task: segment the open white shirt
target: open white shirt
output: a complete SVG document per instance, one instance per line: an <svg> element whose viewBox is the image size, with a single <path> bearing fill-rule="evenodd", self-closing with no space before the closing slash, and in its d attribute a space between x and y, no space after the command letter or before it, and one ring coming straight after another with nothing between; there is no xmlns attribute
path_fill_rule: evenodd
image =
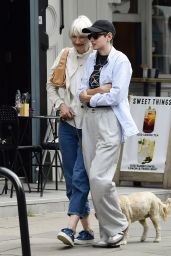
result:
<svg viewBox="0 0 171 256"><path fill-rule="evenodd" d="M108 57L108 62L103 67L101 71L99 81L99 85L103 85L107 83L111 83L112 87L109 93L102 94L98 93L91 97L90 106L94 107L101 106L111 106L122 128L122 136L123 142L126 138L126 137L134 135L138 133L138 130L134 121L131 115L129 106L128 97L128 93L129 87L132 71L131 65L126 55L112 47ZM78 96L82 91L89 89L89 78L93 71L96 60L96 56L97 52L95 50L88 58L85 66L84 73L80 87L77 92Z"/></svg>

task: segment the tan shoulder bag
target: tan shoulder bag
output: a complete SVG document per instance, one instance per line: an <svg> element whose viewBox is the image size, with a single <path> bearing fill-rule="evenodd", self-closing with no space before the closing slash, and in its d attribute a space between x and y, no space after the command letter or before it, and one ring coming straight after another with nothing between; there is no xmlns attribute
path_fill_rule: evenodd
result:
<svg viewBox="0 0 171 256"><path fill-rule="evenodd" d="M59 62L52 75L50 79L50 82L55 86L53 87L60 88L65 88L66 86L66 77L65 73L67 58L70 48L65 48L60 58Z"/></svg>

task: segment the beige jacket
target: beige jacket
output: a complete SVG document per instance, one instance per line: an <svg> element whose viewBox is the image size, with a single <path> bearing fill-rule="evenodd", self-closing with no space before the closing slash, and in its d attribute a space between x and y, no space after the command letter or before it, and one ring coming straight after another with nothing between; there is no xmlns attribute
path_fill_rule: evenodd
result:
<svg viewBox="0 0 171 256"><path fill-rule="evenodd" d="M92 49L91 49L87 52L83 54L78 54L75 48L71 48L68 55L67 59L66 68L66 88L62 88L56 89L50 81L50 78L60 59L60 57L64 49L62 50L56 59L51 69L48 81L47 82L47 92L48 98L52 104L53 105L55 104L56 109L59 109L61 103L65 103L68 107L70 107L75 114L75 121L77 128L81 129L83 110L82 112L81 104L79 100L77 95L77 91L80 86L81 81L83 73L84 65L89 55L92 51ZM73 120L69 121L67 121L70 125L75 126Z"/></svg>

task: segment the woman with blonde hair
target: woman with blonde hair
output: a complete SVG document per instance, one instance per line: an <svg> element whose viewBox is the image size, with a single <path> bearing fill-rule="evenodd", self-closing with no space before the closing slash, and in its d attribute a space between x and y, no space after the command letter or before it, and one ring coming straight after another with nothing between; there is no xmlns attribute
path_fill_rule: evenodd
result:
<svg viewBox="0 0 171 256"><path fill-rule="evenodd" d="M86 34L82 33L82 29L93 24L91 22L86 16L82 15L74 20L69 31L69 36L73 46L69 51L66 66L66 88L56 89L50 81L48 81L47 86L48 97L53 104L55 104L56 109L59 109L61 119L59 125L59 143L63 161L64 175L66 183L66 193L69 200L68 214L69 218L68 225L58 233L57 238L63 242L63 243L72 247L75 244L83 244L92 243L94 240L94 234L90 227L89 218L90 209L88 200L89 186L88 178L85 170L81 148L80 142L81 144L82 132L81 128L82 120L82 110L80 102L76 94L81 82L84 64L92 50L91 44ZM51 69L50 77L57 65L64 50L64 48L58 56ZM75 237L77 224L80 219L83 229L75 239Z"/></svg>

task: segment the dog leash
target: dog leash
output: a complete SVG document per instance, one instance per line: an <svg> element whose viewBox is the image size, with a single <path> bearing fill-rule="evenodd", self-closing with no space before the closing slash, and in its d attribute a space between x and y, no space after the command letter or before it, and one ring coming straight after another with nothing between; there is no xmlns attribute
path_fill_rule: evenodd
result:
<svg viewBox="0 0 171 256"><path fill-rule="evenodd" d="M73 121L75 129L76 129L76 133L78 138L81 150L82 152L82 141L79 134L78 129L76 125L75 118L73 116Z"/></svg>

